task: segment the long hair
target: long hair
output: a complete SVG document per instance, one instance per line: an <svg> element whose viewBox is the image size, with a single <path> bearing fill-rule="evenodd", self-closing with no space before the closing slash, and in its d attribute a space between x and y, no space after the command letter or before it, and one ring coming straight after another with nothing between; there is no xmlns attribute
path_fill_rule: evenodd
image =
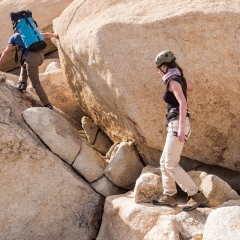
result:
<svg viewBox="0 0 240 240"><path fill-rule="evenodd" d="M163 65L167 66L169 68L176 68L180 71L182 79L186 89L187 89L187 83L185 77L184 77L182 68L177 64L175 60L170 61L172 62L166 62L161 65Z"/></svg>

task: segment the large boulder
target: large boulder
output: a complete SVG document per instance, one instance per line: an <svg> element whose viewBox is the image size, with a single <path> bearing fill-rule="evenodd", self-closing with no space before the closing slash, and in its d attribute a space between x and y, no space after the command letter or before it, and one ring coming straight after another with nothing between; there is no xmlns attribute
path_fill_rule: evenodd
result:
<svg viewBox="0 0 240 240"><path fill-rule="evenodd" d="M196 171L190 171L188 173L200 190L202 190L209 201L208 206L213 207L219 206L220 205L229 200L239 200L240 198L236 191L231 188L228 184L217 176L209 174L209 175L204 172Z"/></svg>
<svg viewBox="0 0 240 240"><path fill-rule="evenodd" d="M133 192L129 192L123 195L113 196L107 197L105 202L103 218L99 234L98 235L97 240L110 240L114 239L135 240L143 239L146 234L155 226L157 222L159 217L163 215L167 215L171 216L181 212L180 207L172 208L164 206L160 207L148 203L136 204L134 200L134 196Z"/></svg>
<svg viewBox="0 0 240 240"><path fill-rule="evenodd" d="M94 122L101 127L114 142L119 142L127 140L134 140L139 149L146 164L152 165L158 162L159 157L155 150L162 150L165 142L165 127L163 120L165 105L162 99L164 89L154 64L154 59L159 52L165 49L173 50L179 64L183 69L185 77L192 82L196 90L188 96L189 105L192 115L193 132L183 151L184 156L204 162L219 165L236 170L240 170L239 145L240 137L239 133L240 129L240 110L236 107L240 98L238 71L240 55L238 43L240 32L237 25L231 23L240 21L240 2L235 0L224 1L206 0L196 2L190 0L176 1L172 0L166 1L136 0L132 1L92 0L75 1L66 8L59 18L54 20L54 29L59 33L61 48L59 54L64 72L72 90L78 99L83 109Z"/></svg>
<svg viewBox="0 0 240 240"><path fill-rule="evenodd" d="M144 240L176 240L183 239L202 240L202 237L204 229L205 223L209 215L213 210L209 208L205 208L203 209L198 209L198 211L182 212L176 215L170 215L172 216L166 215L160 216L156 225L144 238ZM214 239L216 238L211 238Z"/></svg>
<svg viewBox="0 0 240 240"><path fill-rule="evenodd" d="M233 240L240 239L240 206L230 206L226 207L223 207L212 211L207 219L204 229L203 238L201 239L206 240L210 240L214 239L223 240Z"/></svg>
<svg viewBox="0 0 240 240"><path fill-rule="evenodd" d="M73 2L73 0L60 0L56 2L54 1L47 1L43 0L35 1L23 0L21 1L10 0L6 1L1 1L0 4L1 8L0 13L1 30L0 49L1 54L5 48L10 37L13 33L12 29L12 25L10 17L10 12L17 12L23 10L31 10L33 14L33 17L36 21L38 25L38 29L42 32L47 31L52 31L52 21L61 14L61 13L69 4ZM15 51L12 51L9 57L3 66L1 66L1 70L8 71L20 66L20 62L16 64L14 59ZM52 44L50 39L47 39L47 47L48 48L44 49L44 53L50 52L56 49L56 45Z"/></svg>
<svg viewBox="0 0 240 240"><path fill-rule="evenodd" d="M0 133L1 137L0 152L0 162L1 166L0 175L1 182L0 187L0 223L1 239L51 239L70 240L79 239L79 235L83 240L95 239L98 231L103 208L103 198L92 189L75 171L53 154L33 131L27 126L22 117L22 111L27 108L29 103L23 94L10 85L5 83L0 83Z"/></svg>
<svg viewBox="0 0 240 240"><path fill-rule="evenodd" d="M128 189L133 189L136 181L140 175L143 168L143 165L135 149L134 144L134 143L130 141L128 142L123 142L116 146L112 153L109 164L107 166L104 171L104 173L109 180L117 186L122 187Z"/></svg>
<svg viewBox="0 0 240 240"><path fill-rule="evenodd" d="M136 203L148 202L152 202L152 200L157 200L161 195L163 193L162 184L161 170L159 168L148 166L146 166L143 170L139 178L137 179L134 190L135 200Z"/></svg>
<svg viewBox="0 0 240 240"><path fill-rule="evenodd" d="M72 164L76 158L81 148L82 143L81 139L78 134L76 129L65 119L61 117L55 112L47 108L41 107L35 107L33 108L29 108L23 111L23 116L26 122L33 130L51 150L54 153L69 164Z"/></svg>

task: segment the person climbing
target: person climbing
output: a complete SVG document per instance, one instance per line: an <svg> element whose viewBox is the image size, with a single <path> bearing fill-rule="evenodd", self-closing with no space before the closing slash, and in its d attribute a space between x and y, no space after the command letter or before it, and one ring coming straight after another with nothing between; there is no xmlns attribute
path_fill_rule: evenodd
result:
<svg viewBox="0 0 240 240"><path fill-rule="evenodd" d="M54 109L49 101L47 96L39 80L39 71L38 67L42 64L44 60L44 56L42 51L32 52L25 48L23 41L21 37L21 36L15 28L13 35L10 38L6 47L1 56L0 61L0 66L5 62L9 54L14 47L15 46L19 48L23 55L23 61L21 65L21 70L19 79L18 84L18 89L22 91L22 90L26 90L27 84L27 79L29 76L29 78L32 83L32 85L44 106L50 109ZM45 38L59 38L59 37L57 33L50 33L46 32L48 33L41 33L42 37Z"/></svg>
<svg viewBox="0 0 240 240"><path fill-rule="evenodd" d="M182 207L182 210L187 211L206 206L208 202L208 200L196 185L190 177L179 164L181 153L185 142L189 137L191 132L190 119L189 120L190 114L187 107L187 90L191 91L195 90L192 84L184 78L182 70L175 61L176 59L173 53L168 50L166 50L159 53L155 59L155 63L163 82L167 86L163 95L163 99L166 103L166 108L167 134L166 141L160 160L160 166L162 177L163 196L157 200L153 200L153 204L158 205L167 205L173 207L178 205L176 197L177 192L176 183L179 185L182 190L188 194L189 200L186 205Z"/></svg>

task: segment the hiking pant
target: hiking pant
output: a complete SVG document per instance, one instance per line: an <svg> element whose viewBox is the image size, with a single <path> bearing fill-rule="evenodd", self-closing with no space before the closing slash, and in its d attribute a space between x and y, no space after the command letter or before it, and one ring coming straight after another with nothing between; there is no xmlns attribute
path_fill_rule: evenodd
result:
<svg viewBox="0 0 240 240"><path fill-rule="evenodd" d="M47 96L39 80L39 72L38 67L42 64L44 60L44 56L42 52L29 52L29 53L26 58L23 65L21 66L21 70L20 75L19 82L26 82L27 84L27 80L28 76L29 78L32 83L32 85L40 99L43 105L45 105L49 103L48 97Z"/></svg>
<svg viewBox="0 0 240 240"><path fill-rule="evenodd" d="M180 158L181 153L185 142L180 142L178 137L174 136L174 132L178 132L179 120L174 120L169 123L167 128L168 132L165 145L163 151L160 161L160 167L162 174L162 178L163 194L172 196L177 193L175 181L185 193L186 191L188 195L191 196L198 192L198 188L190 177L183 169L179 164ZM191 132L190 122L187 116L185 126L185 135L187 135L186 139L188 138Z"/></svg>

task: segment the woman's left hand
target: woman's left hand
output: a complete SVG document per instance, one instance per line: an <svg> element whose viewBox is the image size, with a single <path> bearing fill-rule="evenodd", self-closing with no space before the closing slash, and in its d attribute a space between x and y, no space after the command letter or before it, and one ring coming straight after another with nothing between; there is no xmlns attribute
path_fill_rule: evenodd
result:
<svg viewBox="0 0 240 240"><path fill-rule="evenodd" d="M180 142L185 142L185 134L184 129L180 128L179 128L178 133L178 137Z"/></svg>

